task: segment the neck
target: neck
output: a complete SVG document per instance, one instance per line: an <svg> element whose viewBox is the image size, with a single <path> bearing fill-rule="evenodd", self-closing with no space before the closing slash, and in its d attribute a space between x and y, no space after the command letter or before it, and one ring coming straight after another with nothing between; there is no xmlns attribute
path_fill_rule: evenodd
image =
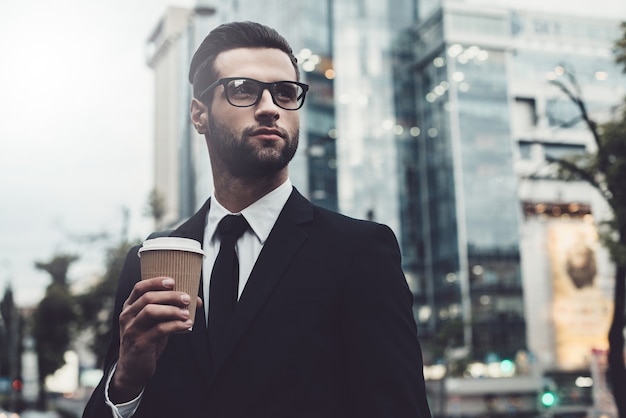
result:
<svg viewBox="0 0 626 418"><path fill-rule="evenodd" d="M239 212L258 200L284 183L288 177L287 168L270 176L255 178L235 178L227 176L214 176L215 196L219 203L231 212L235 213Z"/></svg>

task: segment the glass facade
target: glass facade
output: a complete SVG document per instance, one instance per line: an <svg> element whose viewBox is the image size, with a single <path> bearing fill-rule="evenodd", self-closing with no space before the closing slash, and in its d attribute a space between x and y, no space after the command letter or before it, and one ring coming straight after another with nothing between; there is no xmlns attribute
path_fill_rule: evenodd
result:
<svg viewBox="0 0 626 418"><path fill-rule="evenodd" d="M429 312L416 312L418 325L428 346L429 337L436 340L440 334L456 328L457 335L450 340L471 348L471 357L483 361L493 356L510 358L525 345L525 329L518 243L518 222L519 214L510 130L506 50L446 40L446 22L463 31L475 30L481 33L502 33L507 23L492 17L449 15L440 10L416 29L409 31L399 40L397 58L401 63L396 72L396 101L399 115L413 130L414 136L408 136L404 142L402 202L403 246L405 266L417 283L416 306L430 305ZM461 320L465 327L451 327ZM413 101L406 95L413 91Z"/></svg>
<svg viewBox="0 0 626 418"><path fill-rule="evenodd" d="M524 267L544 261L546 248L530 245L520 232L525 230L520 200L528 199L527 194L566 200L564 186L556 181L531 187L533 172L519 171L521 166L529 167L548 156L558 158L587 151L592 144L576 107L551 81L569 82L563 74L574 74L581 88L587 109L595 117L608 116L624 94L624 77L613 63L609 47L620 35L617 22L479 7L448 3L425 14L427 18L401 35L396 42L394 70L396 121L406 128L399 147L399 192L402 232L401 242L406 270L415 295L416 319L426 350L442 338L449 340L447 346L465 345L473 359L481 361L514 357L521 350L535 349L548 360L554 350L538 336L551 337L537 332L546 327L546 318L527 310L534 304L523 295L549 292L550 272L541 270L542 279L522 274L521 244L532 247L525 256ZM576 202L589 202L589 195L576 195ZM541 309L551 309L548 301ZM537 244L543 238L532 236Z"/></svg>
<svg viewBox="0 0 626 418"><path fill-rule="evenodd" d="M307 73L307 82L315 93L310 95L307 99L307 128L308 146L306 152L308 175L308 188L311 200L321 206L338 211L336 136L333 94L333 80L326 77L323 73L331 68L329 67L322 71L312 71Z"/></svg>
<svg viewBox="0 0 626 418"><path fill-rule="evenodd" d="M463 52L456 56L449 56L457 44L448 48L448 73L452 81L451 86L452 93L456 95L456 115L458 119L458 128L460 155L457 161L460 165L464 206L468 252L471 258L473 253L480 254L498 249L516 253L518 241L518 216L512 148L510 137L510 127L505 56L504 52L476 48L478 57L466 62L460 59L463 55L471 50L472 46L463 46Z"/></svg>
<svg viewBox="0 0 626 418"><path fill-rule="evenodd" d="M389 225L398 236L402 235L399 213L398 154L398 144L405 128L396 120L393 99L393 65L391 45L395 33L411 25L416 16L414 0L387 1L373 0L343 1L335 0L333 10L335 81L339 207L340 211L353 217L373 219Z"/></svg>

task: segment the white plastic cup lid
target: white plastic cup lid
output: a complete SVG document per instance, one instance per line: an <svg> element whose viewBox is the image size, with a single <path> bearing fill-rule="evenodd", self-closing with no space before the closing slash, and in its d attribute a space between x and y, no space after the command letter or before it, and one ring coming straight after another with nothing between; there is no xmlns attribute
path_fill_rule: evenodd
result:
<svg viewBox="0 0 626 418"><path fill-rule="evenodd" d="M160 250L169 250L188 251L204 255L204 253L199 242L193 239L177 237L157 237L157 238L145 240L137 255L141 256L141 252L145 251Z"/></svg>

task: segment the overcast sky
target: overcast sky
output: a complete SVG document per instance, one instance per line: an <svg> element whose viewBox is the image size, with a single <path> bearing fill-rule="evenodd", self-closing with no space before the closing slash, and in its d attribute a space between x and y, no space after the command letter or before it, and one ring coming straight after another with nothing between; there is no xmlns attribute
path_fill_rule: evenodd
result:
<svg viewBox="0 0 626 418"><path fill-rule="evenodd" d="M168 5L193 6L195 0L0 0L0 298L7 282L11 281L17 302L22 305L34 304L42 297L45 287L50 281L48 275L33 268L34 260L47 261L57 252L80 253L83 257L69 272L70 281L80 282L99 273L102 247L85 245L72 240L72 236L107 231L115 236L122 229L122 207L130 209L130 238L143 238L151 229L151 223L143 215L146 198L152 184L152 115L153 103L152 74L144 59L145 41ZM525 4L562 11L567 10L626 17L626 0L608 0L590 2L586 0L525 0ZM512 0L488 0L500 4L514 4Z"/></svg>
<svg viewBox="0 0 626 418"><path fill-rule="evenodd" d="M196 3L191 0L0 0L0 182L0 298L4 293L5 284L11 280L18 304L36 303L50 280L47 274L32 268L35 260L47 261L57 252L81 252L91 249L69 272L70 280L78 281L97 273L102 248L75 243L70 236L105 231L118 235L122 227L122 207L130 209L130 237L145 237L152 224L143 215L146 198L152 184L152 115L153 103L152 74L144 59L145 41L168 5L190 6Z"/></svg>

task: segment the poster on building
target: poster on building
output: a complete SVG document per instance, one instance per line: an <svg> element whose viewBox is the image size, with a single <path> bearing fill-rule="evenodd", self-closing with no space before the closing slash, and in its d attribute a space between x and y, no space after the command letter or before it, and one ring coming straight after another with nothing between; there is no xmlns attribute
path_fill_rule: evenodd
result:
<svg viewBox="0 0 626 418"><path fill-rule="evenodd" d="M555 333L555 346L558 365L565 369L574 369L582 367L589 367L593 350L603 350L608 348L608 330L610 326L613 302L601 289L599 282L597 251L600 246L596 226L581 220L556 220L551 222L548 232L548 247L550 261L553 292L553 306L552 310Z"/></svg>

